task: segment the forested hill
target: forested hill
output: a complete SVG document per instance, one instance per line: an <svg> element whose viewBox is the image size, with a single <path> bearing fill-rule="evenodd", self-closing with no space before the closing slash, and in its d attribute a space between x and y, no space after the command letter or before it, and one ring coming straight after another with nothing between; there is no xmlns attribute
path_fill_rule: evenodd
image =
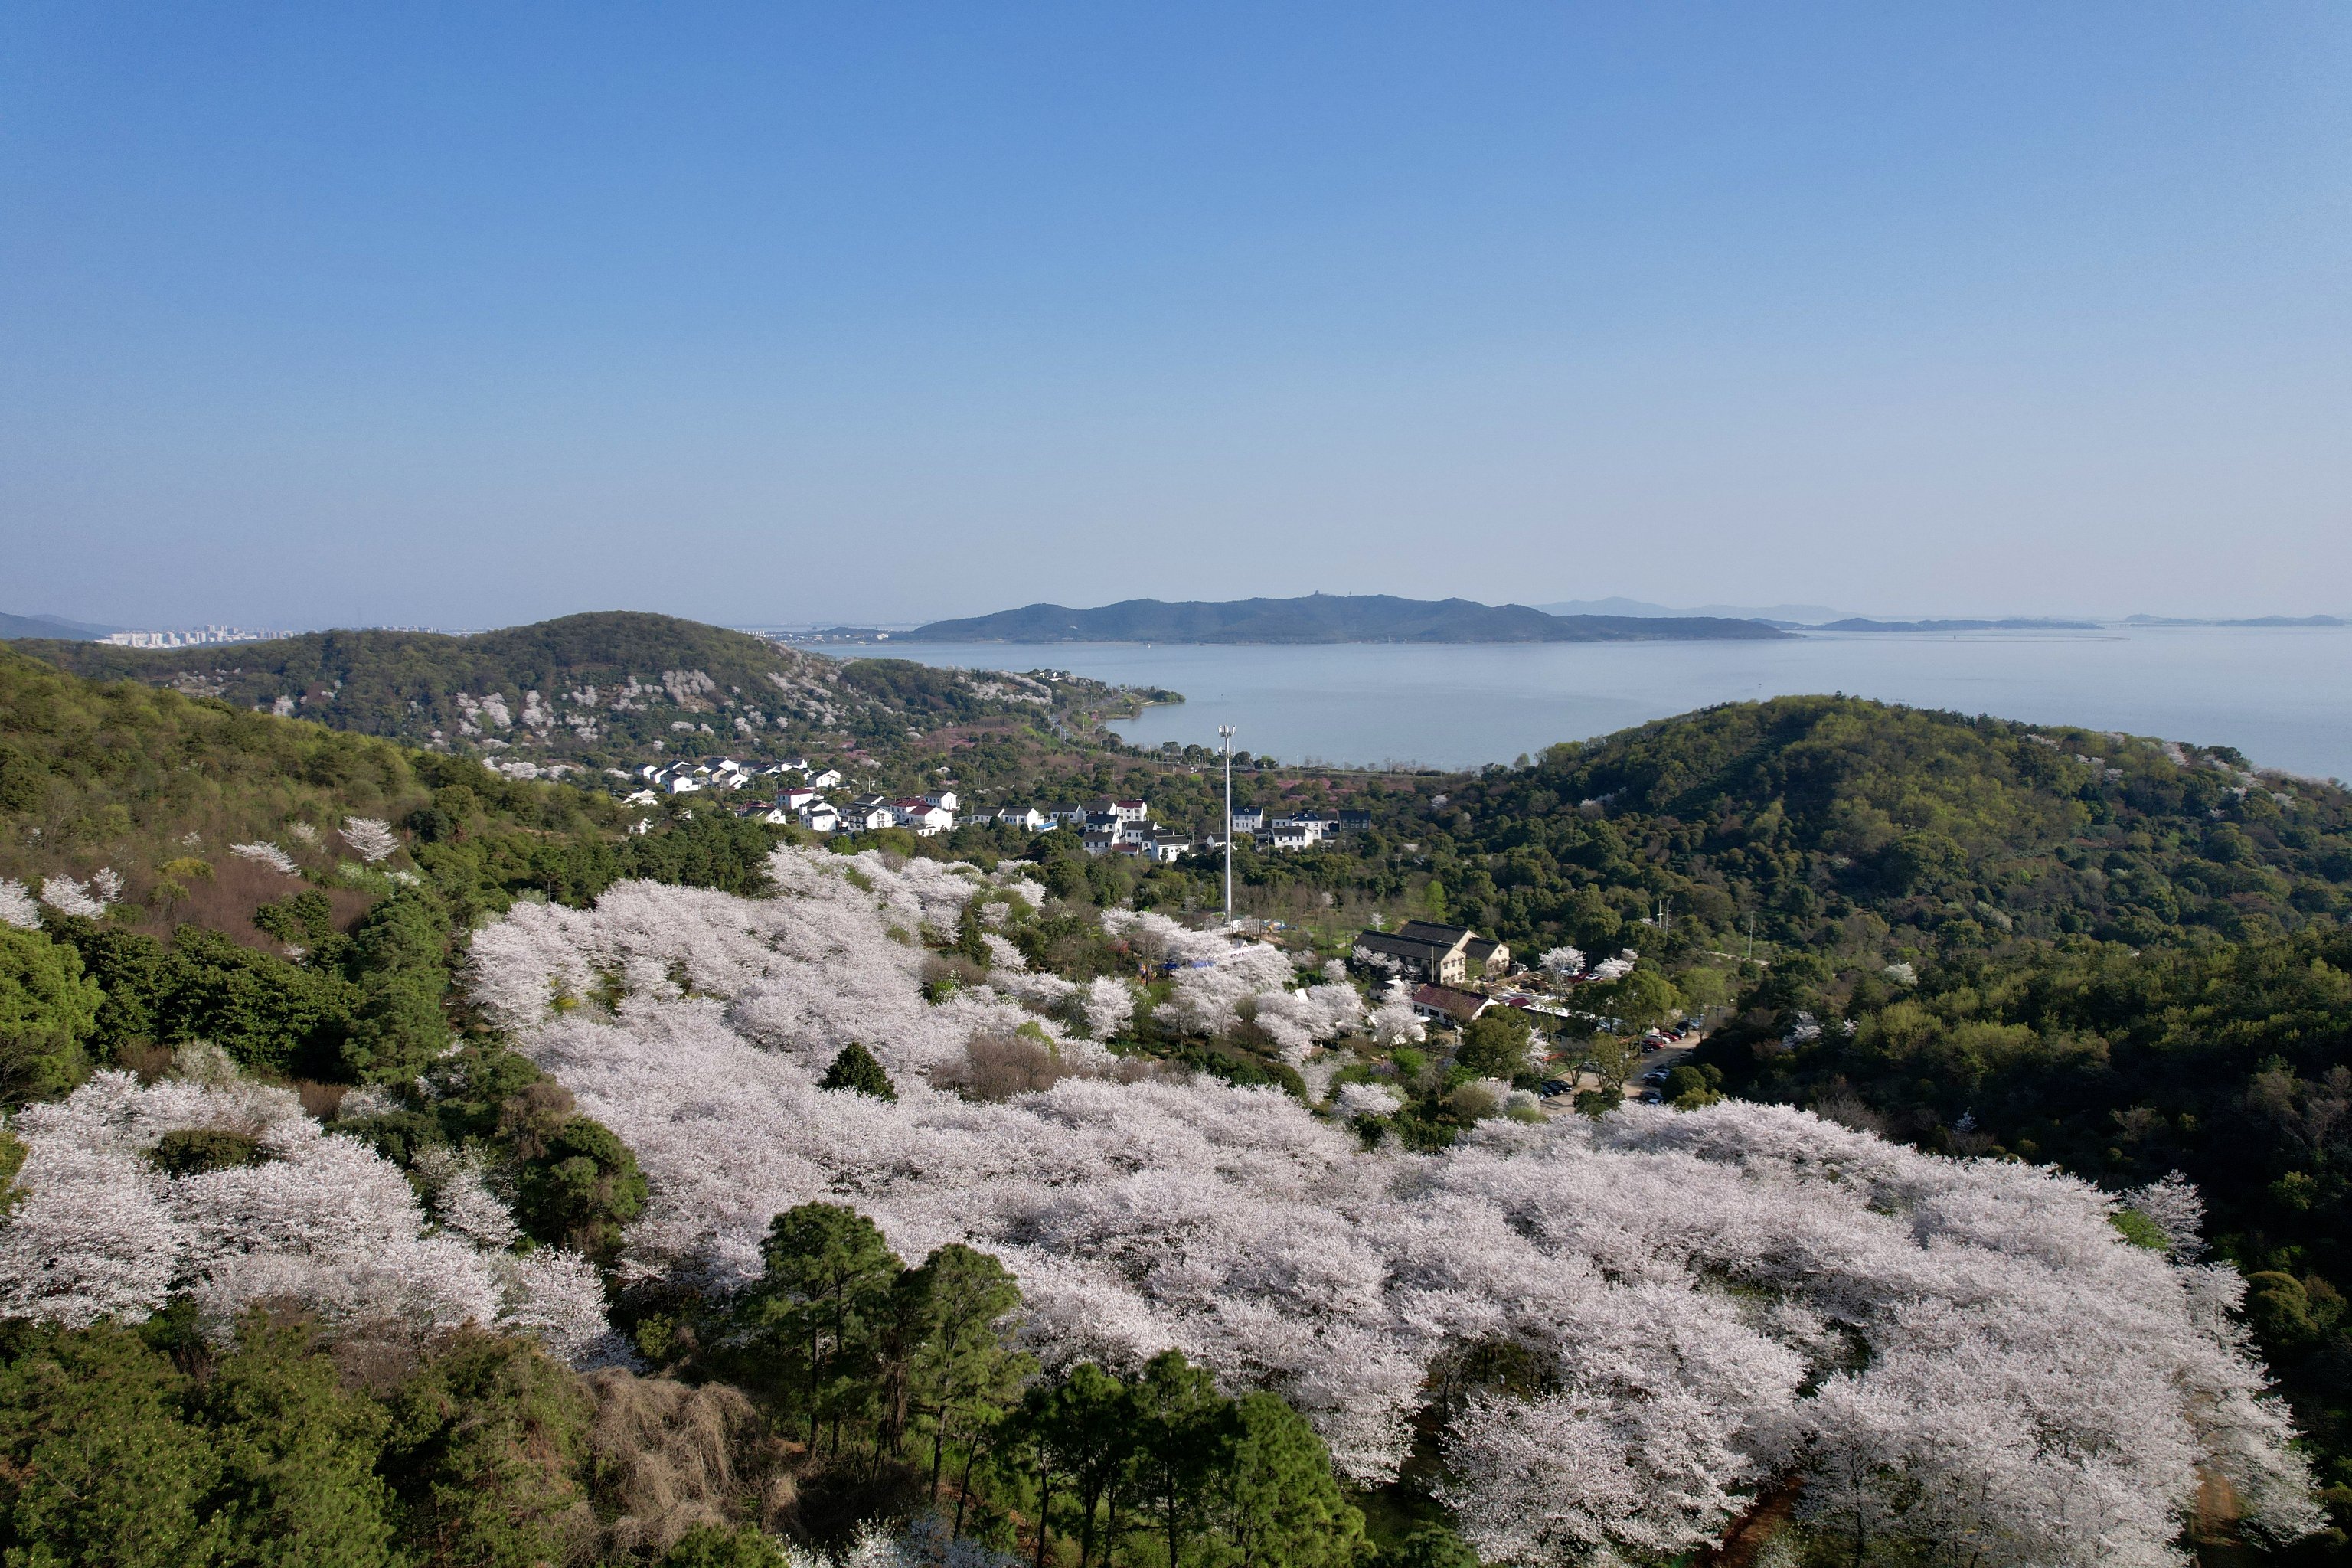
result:
<svg viewBox="0 0 2352 1568"><path fill-rule="evenodd" d="M1715 708L1549 752L1529 768L1489 770L1436 808L1437 851L1462 858L1445 880L1459 912L1526 940L1560 935L1589 942L1613 934L1604 904L1633 888L1671 905L1680 922L1729 938L1755 913L1759 935L1809 945L1937 949L2080 931L2140 944L2202 926L2230 935L2291 930L2352 907L2352 796L2334 786L2253 770L2237 752L1824 696Z"/></svg>
<svg viewBox="0 0 2352 1568"><path fill-rule="evenodd" d="M890 745L915 729L1008 717L1023 721L1098 707L1116 695L1092 682L1042 682L887 660L838 661L777 647L751 635L664 616L606 611L469 636L388 631L329 631L258 643L151 651L80 642L26 641L13 646L77 675L101 679L126 678L417 745L537 757L630 762L659 750L771 752L831 742Z"/></svg>
<svg viewBox="0 0 2352 1568"><path fill-rule="evenodd" d="M1169 603L1142 598L1087 610L1044 603L982 616L936 622L904 635L907 640L943 642L1163 642L1234 644L1575 642L1637 640L1771 639L1787 635L1758 622L1711 617L1557 616L1519 605L1489 605L1462 599L1422 601L1382 595L1318 595L1298 598Z"/></svg>

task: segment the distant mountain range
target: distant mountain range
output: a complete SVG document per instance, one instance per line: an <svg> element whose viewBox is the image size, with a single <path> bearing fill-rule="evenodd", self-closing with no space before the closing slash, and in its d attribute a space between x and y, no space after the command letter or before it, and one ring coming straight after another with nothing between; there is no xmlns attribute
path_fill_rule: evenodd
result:
<svg viewBox="0 0 2352 1568"><path fill-rule="evenodd" d="M1851 616L1806 629L1850 632L1942 633L1990 630L2099 630L2102 626L2097 622L2024 617L1992 619L1937 619L1909 621L1886 621Z"/></svg>
<svg viewBox="0 0 2352 1568"><path fill-rule="evenodd" d="M52 616L20 616L0 613L0 640L36 639L97 640L122 628L74 622Z"/></svg>
<svg viewBox="0 0 2352 1568"><path fill-rule="evenodd" d="M1558 616L1520 605L1489 605L1461 598L1424 602L1385 595L1318 595L1298 598L1171 603L1141 598L1088 610L1045 603L981 616L931 623L893 638L898 642L1317 644L1385 642L1435 643L1507 643L1780 638L1787 634L1756 621L1728 618L1614 616Z"/></svg>
<svg viewBox="0 0 2352 1568"><path fill-rule="evenodd" d="M1792 604L1758 606L1711 605L1679 609L1623 597L1558 602L1533 606L1549 614L1562 616L1601 616L1647 618L1671 618L1686 617L1749 619L1792 626L1810 626L1846 617L1851 613L1822 605Z"/></svg>
<svg viewBox="0 0 2352 1568"><path fill-rule="evenodd" d="M2165 617L2136 615L2126 618L2126 625L2161 627L2210 626L2224 627L2342 627L2352 623L2342 617L2325 615L2292 617L2275 616L2236 619L2208 619Z"/></svg>

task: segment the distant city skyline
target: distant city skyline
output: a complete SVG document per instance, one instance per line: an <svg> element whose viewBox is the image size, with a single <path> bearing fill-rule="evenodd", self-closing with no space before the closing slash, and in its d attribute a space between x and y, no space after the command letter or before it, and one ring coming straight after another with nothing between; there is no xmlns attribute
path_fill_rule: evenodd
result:
<svg viewBox="0 0 2352 1568"><path fill-rule="evenodd" d="M1624 595L1667 605L1806 604L1882 616L2232 616L2352 613L2352 10L2097 3L2068 7L1202 6L1161 14L1068 5L935 13L718 5L694 12L314 7L255 15L34 4L0 20L0 610L121 626L503 625L624 606L732 625L930 621L1026 605L1370 592L1535 604Z"/></svg>

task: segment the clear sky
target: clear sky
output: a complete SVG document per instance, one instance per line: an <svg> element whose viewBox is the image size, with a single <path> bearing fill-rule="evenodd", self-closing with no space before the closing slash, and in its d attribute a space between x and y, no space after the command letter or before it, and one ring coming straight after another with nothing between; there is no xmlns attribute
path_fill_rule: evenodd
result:
<svg viewBox="0 0 2352 1568"><path fill-rule="evenodd" d="M1895 612L2352 613L2352 9L2339 5L118 5L16 3L0 12L0 609L131 624L503 624L582 609L635 606L738 624L971 614L1032 601L1370 592L1531 602L1623 594L1675 604L1793 600Z"/></svg>

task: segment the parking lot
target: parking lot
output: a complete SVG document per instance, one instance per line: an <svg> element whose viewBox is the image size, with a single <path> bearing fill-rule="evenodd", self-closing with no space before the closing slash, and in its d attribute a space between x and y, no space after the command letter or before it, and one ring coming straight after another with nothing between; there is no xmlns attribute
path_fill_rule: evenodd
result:
<svg viewBox="0 0 2352 1568"><path fill-rule="evenodd" d="M1644 1038L1641 1062L1623 1087L1622 1093L1626 1100L1654 1102L1663 1098L1663 1088L1673 1068L1687 1060L1705 1037L1695 1027L1679 1041L1661 1041L1656 1032ZM1580 1071L1547 1080L1544 1096L1552 1110L1565 1110L1572 1102L1574 1093L1600 1089L1601 1082L1596 1073Z"/></svg>

